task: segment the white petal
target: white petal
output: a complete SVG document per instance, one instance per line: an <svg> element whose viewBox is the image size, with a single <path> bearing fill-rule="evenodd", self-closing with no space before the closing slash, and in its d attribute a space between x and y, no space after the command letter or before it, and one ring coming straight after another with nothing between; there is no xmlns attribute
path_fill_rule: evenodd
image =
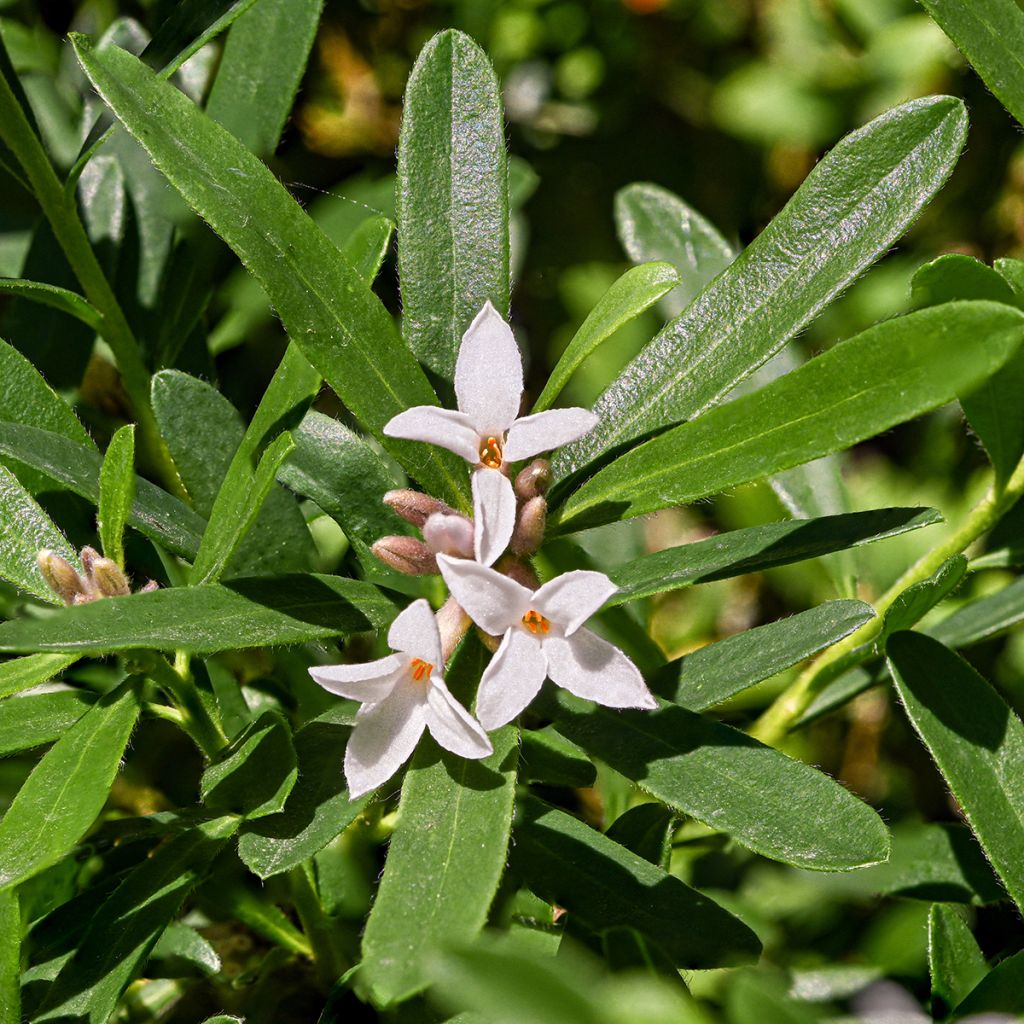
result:
<svg viewBox="0 0 1024 1024"><path fill-rule="evenodd" d="M515 718L537 695L547 675L547 665L541 643L524 630L514 626L506 633L498 650L482 676L477 696L476 711L481 725L490 732Z"/></svg>
<svg viewBox="0 0 1024 1024"><path fill-rule="evenodd" d="M376 703L386 698L391 692L400 675L406 669L406 659L394 654L387 657L367 663L352 665L336 665L310 668L309 673L316 682L334 694L366 703Z"/></svg>
<svg viewBox="0 0 1024 1024"><path fill-rule="evenodd" d="M490 755L493 751L492 744L479 724L450 693L441 677L433 676L429 687L426 714L427 727L436 741L444 748L465 758L478 759Z"/></svg>
<svg viewBox="0 0 1024 1024"><path fill-rule="evenodd" d="M566 636L571 635L609 599L619 588L603 573L592 571L574 570L557 577L544 584L534 595L532 607L547 618L563 627Z"/></svg>
<svg viewBox="0 0 1024 1024"><path fill-rule="evenodd" d="M531 592L510 578L473 561L438 555L437 560L440 571L452 595L476 624L492 635L500 636L512 625L519 622L530 607Z"/></svg>
<svg viewBox="0 0 1024 1024"><path fill-rule="evenodd" d="M503 454L505 459L510 462L526 459L544 452L551 451L584 435L596 426L599 417L584 408L566 408L549 410L518 419L514 422L509 430Z"/></svg>
<svg viewBox="0 0 1024 1024"><path fill-rule="evenodd" d="M382 430L386 436L435 444L451 451L473 464L479 463L480 436L473 426L471 418L464 413L433 406L416 406L393 417Z"/></svg>
<svg viewBox="0 0 1024 1024"><path fill-rule="evenodd" d="M358 713L355 726L346 747L344 767L350 797L355 798L370 792L389 779L411 755L425 727L425 703L421 686L399 685L388 698L376 704L364 706Z"/></svg>
<svg viewBox="0 0 1024 1024"><path fill-rule="evenodd" d="M566 638L552 636L544 639L543 648L547 659L548 673L554 682L575 695L609 707L654 709L658 705L647 687L640 672L630 659L618 648L587 629L579 629L573 636Z"/></svg>
<svg viewBox="0 0 1024 1024"><path fill-rule="evenodd" d="M521 355L510 327L488 300L463 336L457 361L454 381L459 410L467 415L483 436L491 435L502 438L518 414L523 388L523 376Z"/></svg>
<svg viewBox="0 0 1024 1024"><path fill-rule="evenodd" d="M433 552L464 558L472 558L474 554L474 526L466 517L456 514L434 513L428 517L422 528L423 539Z"/></svg>
<svg viewBox="0 0 1024 1024"><path fill-rule="evenodd" d="M419 658L438 669L442 667L441 644L436 620L428 602L423 598L412 603L399 614L391 625L388 636L388 644L393 649L405 653L411 658Z"/></svg>
<svg viewBox="0 0 1024 1024"><path fill-rule="evenodd" d="M484 566L491 566L508 546L515 528L516 514L516 498L511 481L498 470L481 467L473 471L471 476L474 514L474 552L476 560Z"/></svg>

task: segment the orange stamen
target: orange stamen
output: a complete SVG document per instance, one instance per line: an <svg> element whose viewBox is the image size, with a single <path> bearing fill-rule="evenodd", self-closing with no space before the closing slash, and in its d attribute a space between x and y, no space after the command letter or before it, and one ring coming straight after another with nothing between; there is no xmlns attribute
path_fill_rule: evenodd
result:
<svg viewBox="0 0 1024 1024"><path fill-rule="evenodd" d="M550 632L550 622L545 617L535 610L530 610L523 616L522 621L524 625L529 631L535 635L539 633L546 634Z"/></svg>
<svg viewBox="0 0 1024 1024"><path fill-rule="evenodd" d="M413 679L418 682L429 678L433 670L434 666L418 658L411 660L410 666Z"/></svg>
<svg viewBox="0 0 1024 1024"><path fill-rule="evenodd" d="M488 436L480 449L480 461L484 466L494 469L500 469L503 462L503 455L500 440L493 436Z"/></svg>

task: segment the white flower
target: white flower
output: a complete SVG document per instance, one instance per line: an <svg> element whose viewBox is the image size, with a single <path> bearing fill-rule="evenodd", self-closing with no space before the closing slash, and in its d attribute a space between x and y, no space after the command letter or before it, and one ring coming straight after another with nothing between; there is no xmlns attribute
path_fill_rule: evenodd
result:
<svg viewBox="0 0 1024 1024"><path fill-rule="evenodd" d="M345 752L344 770L351 798L363 796L389 779L410 756L426 727L441 746L463 757L477 759L492 754L492 744L475 719L454 699L444 682L441 643L436 620L425 599L411 603L392 623L387 641L395 653L371 663L310 668L310 674L322 687L338 695L363 702Z"/></svg>
<svg viewBox="0 0 1024 1024"><path fill-rule="evenodd" d="M610 707L654 709L658 706L636 666L620 649L581 626L619 589L602 572L572 571L555 578L533 592L512 579L477 563L438 555L438 565L451 594L478 626L491 635L502 635L501 645L482 676L476 706L479 722L489 731L514 719L538 693L546 677L573 694Z"/></svg>
<svg viewBox="0 0 1024 1024"><path fill-rule="evenodd" d="M474 504L474 548L477 561L490 566L507 546L515 526L516 502L512 484L502 469L508 465L559 447L586 434L597 424L597 416L583 408L556 409L517 419L523 391L523 373L520 353L510 327L488 301L464 334L456 364L455 383L458 411L420 405L394 416L383 429L388 436L433 443L455 452L476 468L471 478Z"/></svg>

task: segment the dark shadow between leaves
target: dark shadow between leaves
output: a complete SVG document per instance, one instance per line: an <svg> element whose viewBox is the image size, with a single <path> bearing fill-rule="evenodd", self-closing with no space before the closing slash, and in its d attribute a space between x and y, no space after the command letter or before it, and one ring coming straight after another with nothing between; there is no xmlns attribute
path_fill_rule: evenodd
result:
<svg viewBox="0 0 1024 1024"><path fill-rule="evenodd" d="M252 603L265 606L276 614L283 614L303 623L349 632L361 632L373 630L376 626L366 615L338 592L321 580L307 574L287 574L271 578L247 578L228 581L221 585Z"/></svg>

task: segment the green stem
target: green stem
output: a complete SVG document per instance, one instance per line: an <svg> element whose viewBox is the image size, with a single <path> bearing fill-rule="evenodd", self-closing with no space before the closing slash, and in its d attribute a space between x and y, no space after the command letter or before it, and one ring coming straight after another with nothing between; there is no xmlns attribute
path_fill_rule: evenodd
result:
<svg viewBox="0 0 1024 1024"><path fill-rule="evenodd" d="M323 909L313 876L310 862L306 861L292 869L288 874L293 904L312 950L312 956L321 985L327 992L343 974L343 966L333 939L333 927L330 919Z"/></svg>
<svg viewBox="0 0 1024 1024"><path fill-rule="evenodd" d="M211 716L202 701L191 679L182 675L171 666L162 655L157 655L147 668L147 672L156 684L168 695L181 717L181 725L207 758L213 759L227 746L229 741L222 728Z"/></svg>
<svg viewBox="0 0 1024 1024"><path fill-rule="evenodd" d="M926 553L895 582L875 604L876 617L819 656L754 724L750 734L763 742L777 745L827 684L872 653L870 649L857 651L879 633L885 613L907 587L930 577L949 558L964 551L999 520L1024 494L1024 459L1003 487L992 483L982 500L972 509L963 522L947 539Z"/></svg>

